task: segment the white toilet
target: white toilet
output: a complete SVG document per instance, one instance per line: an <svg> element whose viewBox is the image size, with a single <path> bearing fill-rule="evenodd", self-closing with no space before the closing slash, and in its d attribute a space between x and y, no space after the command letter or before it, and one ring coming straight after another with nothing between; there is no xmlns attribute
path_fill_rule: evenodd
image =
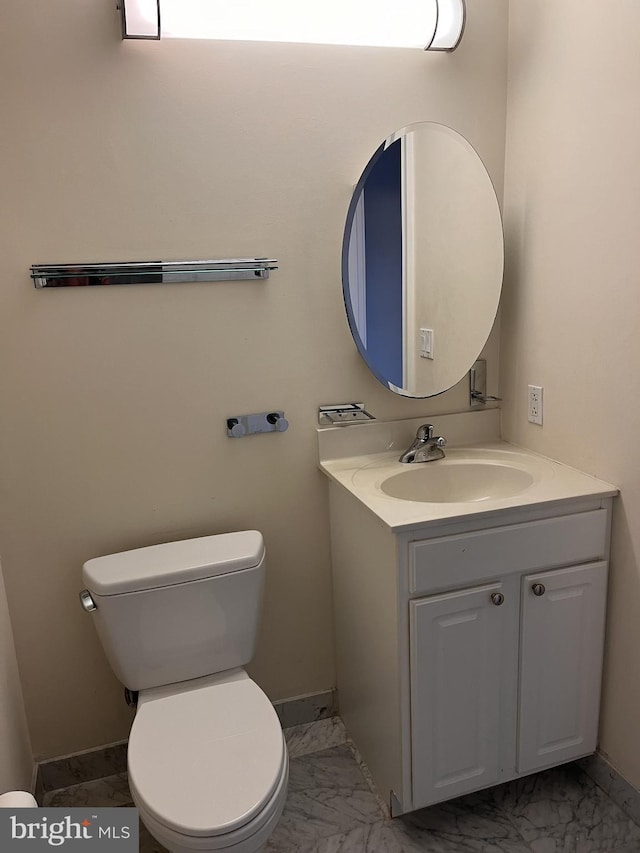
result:
<svg viewBox="0 0 640 853"><path fill-rule="evenodd" d="M92 612L100 639L115 674L131 691L139 691L137 711L130 734L128 750L129 783L134 803L151 834L172 853L225 850L229 853L253 853L263 847L283 812L288 778L288 756L279 720L270 701L242 668L253 657L265 578L265 553L262 535L256 531L245 531L159 545L89 560L83 567L82 605Z"/></svg>
<svg viewBox="0 0 640 853"><path fill-rule="evenodd" d="M0 808L9 808L13 809L22 808L37 808L38 805L33 795L27 792L18 790L4 793L0 795Z"/></svg>

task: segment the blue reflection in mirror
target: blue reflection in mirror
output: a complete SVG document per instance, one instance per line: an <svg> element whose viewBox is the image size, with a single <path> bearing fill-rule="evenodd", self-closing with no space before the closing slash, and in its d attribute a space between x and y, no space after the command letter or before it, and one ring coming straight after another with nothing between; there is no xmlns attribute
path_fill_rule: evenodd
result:
<svg viewBox="0 0 640 853"><path fill-rule="evenodd" d="M403 247L402 224L402 147L399 139L386 148L384 144L377 150L366 167L353 195L346 222L342 259L342 271L346 309L353 337L361 354L378 379L388 387L390 383L398 387L403 386Z"/></svg>

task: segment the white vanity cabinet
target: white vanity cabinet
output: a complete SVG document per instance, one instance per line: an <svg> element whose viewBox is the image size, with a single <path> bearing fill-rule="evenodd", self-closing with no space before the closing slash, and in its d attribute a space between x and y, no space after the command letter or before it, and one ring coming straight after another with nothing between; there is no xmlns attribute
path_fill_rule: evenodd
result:
<svg viewBox="0 0 640 853"><path fill-rule="evenodd" d="M502 781L504 773L499 759L502 733L516 724L515 758L506 752L505 759L520 773L527 773L594 752L596 746L606 592L607 563L601 562L519 577L520 592L501 582L409 601L412 783L413 802L425 805ZM519 647L519 656L514 660L510 650Z"/></svg>
<svg viewBox="0 0 640 853"><path fill-rule="evenodd" d="M568 761L596 750L606 606L607 563L603 561L525 576L522 580L518 716L517 770L522 773L528 773L553 764Z"/></svg>
<svg viewBox="0 0 640 853"><path fill-rule="evenodd" d="M497 783L500 777L499 745L501 734L501 695L514 674L504 658L505 643L513 642L511 620L503 605L500 610L495 604L504 598L503 585L496 583L414 600L409 603L412 789L413 800L421 805Z"/></svg>
<svg viewBox="0 0 640 853"><path fill-rule="evenodd" d="M590 754L596 749L605 622L611 497L591 497L543 506L517 508L401 530L391 529L338 484L330 484L338 696L341 715L382 796L389 799L392 814L404 813Z"/></svg>

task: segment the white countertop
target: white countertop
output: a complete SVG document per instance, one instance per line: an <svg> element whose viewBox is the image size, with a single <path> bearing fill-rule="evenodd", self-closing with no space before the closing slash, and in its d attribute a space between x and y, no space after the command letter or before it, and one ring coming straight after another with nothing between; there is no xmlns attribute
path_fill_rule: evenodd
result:
<svg viewBox="0 0 640 853"><path fill-rule="evenodd" d="M400 463L398 448L365 454L323 458L322 449L318 466L330 478L356 497L395 532L435 522L450 521L509 509L539 506L574 499L614 497L618 492L617 487L561 463L499 440L446 448L446 459L419 463ZM498 466L504 465L527 473L522 490L507 497L487 497L461 502L447 501L430 502L391 497L382 490L381 486L389 477L412 470L420 477L428 477L434 466L465 464L470 462Z"/></svg>

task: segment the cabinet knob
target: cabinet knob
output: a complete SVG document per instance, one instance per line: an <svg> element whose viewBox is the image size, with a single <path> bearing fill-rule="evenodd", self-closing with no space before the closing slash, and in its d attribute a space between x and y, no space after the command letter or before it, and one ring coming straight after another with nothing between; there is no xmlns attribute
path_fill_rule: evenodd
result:
<svg viewBox="0 0 640 853"><path fill-rule="evenodd" d="M495 592L491 594L491 601L494 605L499 606L503 604L505 599L504 595L499 592Z"/></svg>
<svg viewBox="0 0 640 853"><path fill-rule="evenodd" d="M541 596L545 593L546 589L543 583L534 583L531 588L534 595Z"/></svg>

